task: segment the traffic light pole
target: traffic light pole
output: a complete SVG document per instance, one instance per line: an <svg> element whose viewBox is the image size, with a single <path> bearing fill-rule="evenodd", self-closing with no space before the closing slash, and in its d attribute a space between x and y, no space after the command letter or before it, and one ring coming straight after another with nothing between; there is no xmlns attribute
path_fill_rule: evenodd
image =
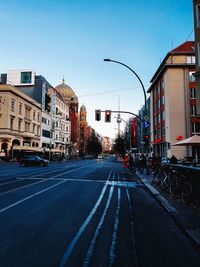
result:
<svg viewBox="0 0 200 267"><path fill-rule="evenodd" d="M110 110L111 113L121 113L128 114L132 115L136 117L143 122L145 122L145 120L136 114L131 112L125 111L114 111ZM103 111L101 109L101 112L105 112L103 113L107 112L107 110Z"/></svg>

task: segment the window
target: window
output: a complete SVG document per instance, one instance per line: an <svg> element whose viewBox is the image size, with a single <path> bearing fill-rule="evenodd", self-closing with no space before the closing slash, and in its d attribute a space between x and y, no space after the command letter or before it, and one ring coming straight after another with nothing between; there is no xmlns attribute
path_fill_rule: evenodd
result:
<svg viewBox="0 0 200 267"><path fill-rule="evenodd" d="M19 106L19 113L21 116L22 112L22 103L20 103Z"/></svg>
<svg viewBox="0 0 200 267"><path fill-rule="evenodd" d="M198 43L197 46L197 56L198 62L198 66L200 66L200 43Z"/></svg>
<svg viewBox="0 0 200 267"><path fill-rule="evenodd" d="M37 126L37 136L40 136L40 126Z"/></svg>
<svg viewBox="0 0 200 267"><path fill-rule="evenodd" d="M191 127L192 125L191 129L192 127L192 134L199 133L200 133L200 123L192 123Z"/></svg>
<svg viewBox="0 0 200 267"><path fill-rule="evenodd" d="M15 100L11 99L11 111L14 111L15 105Z"/></svg>
<svg viewBox="0 0 200 267"><path fill-rule="evenodd" d="M37 121L40 122L40 114L38 114L37 117Z"/></svg>
<svg viewBox="0 0 200 267"><path fill-rule="evenodd" d="M197 27L200 27L200 5L197 5L196 8L196 15L197 23Z"/></svg>
<svg viewBox="0 0 200 267"><path fill-rule="evenodd" d="M21 129L22 120L18 120L18 130L20 133Z"/></svg>
<svg viewBox="0 0 200 267"><path fill-rule="evenodd" d="M196 105L192 105L191 108L191 114L192 116L196 116L197 114Z"/></svg>
<svg viewBox="0 0 200 267"><path fill-rule="evenodd" d="M32 73L33 72L21 72L21 83L24 84L31 83Z"/></svg>
<svg viewBox="0 0 200 267"><path fill-rule="evenodd" d="M14 118L12 116L10 119L10 129L13 130Z"/></svg>
<svg viewBox="0 0 200 267"><path fill-rule="evenodd" d="M189 82L194 82L195 80L195 78L193 74L196 72L192 71L189 71Z"/></svg>
<svg viewBox="0 0 200 267"><path fill-rule="evenodd" d="M196 89L195 88L191 88L190 91L190 98L196 98Z"/></svg>
<svg viewBox="0 0 200 267"><path fill-rule="evenodd" d="M42 136L45 137L50 138L50 131L44 130L42 130Z"/></svg>
<svg viewBox="0 0 200 267"><path fill-rule="evenodd" d="M33 124L33 134L35 134L35 124Z"/></svg>
<svg viewBox="0 0 200 267"><path fill-rule="evenodd" d="M36 116L36 112L34 110L33 112L33 120L35 120Z"/></svg>
<svg viewBox="0 0 200 267"><path fill-rule="evenodd" d="M195 56L187 56L187 63L190 64L195 64Z"/></svg>
<svg viewBox="0 0 200 267"><path fill-rule="evenodd" d="M25 110L25 118L27 119L31 119L30 116L31 109L28 107L26 107Z"/></svg>
<svg viewBox="0 0 200 267"><path fill-rule="evenodd" d="M42 116L42 121L45 125L47 123L47 119L43 117Z"/></svg>
<svg viewBox="0 0 200 267"><path fill-rule="evenodd" d="M165 113L164 109L161 113L161 119L162 121L165 120Z"/></svg>
<svg viewBox="0 0 200 267"><path fill-rule="evenodd" d="M30 132L30 123L26 122L25 123L25 130L26 132Z"/></svg>

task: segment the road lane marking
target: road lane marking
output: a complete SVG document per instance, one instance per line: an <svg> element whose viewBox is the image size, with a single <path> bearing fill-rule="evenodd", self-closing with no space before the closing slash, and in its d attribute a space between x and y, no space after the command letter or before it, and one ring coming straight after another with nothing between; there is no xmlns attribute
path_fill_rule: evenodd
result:
<svg viewBox="0 0 200 267"><path fill-rule="evenodd" d="M66 181L60 181L60 182L47 188L40 191L31 195L16 202L15 202L8 206L2 209L0 209L0 213L1 213L9 209L22 203L25 201L30 199L43 193L61 184L65 182Z"/></svg>
<svg viewBox="0 0 200 267"><path fill-rule="evenodd" d="M54 170L48 171L48 170L43 172L44 175L52 173L59 171L55 169ZM72 167L76 166L78 165L73 164L72 165L64 166L61 170ZM31 176L32 177L35 178L33 177L37 177L42 174L40 174Z"/></svg>
<svg viewBox="0 0 200 267"><path fill-rule="evenodd" d="M102 200L108 185L106 182L101 192L99 197L90 213L84 221L80 227L77 233L73 239L70 243L65 252L60 262L59 267L64 267L73 251L75 247L75 246L78 242L82 234L83 233L90 222L92 218L96 212ZM109 180L111 176L113 170L112 168L109 174L107 180Z"/></svg>
<svg viewBox="0 0 200 267"><path fill-rule="evenodd" d="M19 180L14 180L12 181L6 182L4 183L0 183L0 186L12 183L21 181ZM26 179L24 178L20 179L22 180Z"/></svg>
<svg viewBox="0 0 200 267"><path fill-rule="evenodd" d="M132 253L134 260L135 265L133 265L137 267L138 266L138 262L136 254L136 246L135 242L134 227L134 219L133 210L131 204L129 192L127 186L126 188L126 192L128 200L129 207L129 211L131 219L131 233L132 249Z"/></svg>
<svg viewBox="0 0 200 267"><path fill-rule="evenodd" d="M2 193L0 193L0 196L5 195L5 194L19 190L23 188L26 188L36 184L38 184L49 180L43 180L38 182L37 182L23 186L10 190Z"/></svg>
<svg viewBox="0 0 200 267"><path fill-rule="evenodd" d="M104 210L98 225L96 229L95 233L91 242L85 258L84 260L83 267L85 267L89 266L90 262L93 252L95 246L96 240L99 235L99 233L105 220L106 214L107 216L108 209L110 206L111 200L113 193L114 188L113 185L110 189L109 196Z"/></svg>
<svg viewBox="0 0 200 267"><path fill-rule="evenodd" d="M92 164L91 164L77 168L63 173L61 174L57 174L59 175L54 176L54 178L59 177L65 174L78 170L83 168L87 168L89 166L97 164L98 163L94 163Z"/></svg>
<svg viewBox="0 0 200 267"><path fill-rule="evenodd" d="M121 190L122 189L118 188L118 198L117 209L116 213L114 226L112 238L112 241L109 254L109 261L108 259L109 265L107 266L111 267L113 264L116 257L115 248L116 250L117 235L119 224L119 216L120 208L121 194Z"/></svg>

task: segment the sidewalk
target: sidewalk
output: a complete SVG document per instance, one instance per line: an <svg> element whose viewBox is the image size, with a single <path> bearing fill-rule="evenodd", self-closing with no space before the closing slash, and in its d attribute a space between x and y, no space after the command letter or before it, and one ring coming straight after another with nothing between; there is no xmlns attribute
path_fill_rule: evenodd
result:
<svg viewBox="0 0 200 267"><path fill-rule="evenodd" d="M148 175L137 172L136 174L151 193L157 200L165 209L171 216L175 222L189 239L190 239L194 246L198 249L200 249L200 208L195 207L194 205L185 203L173 197L168 193L166 192L160 187L151 182L152 178L152 174Z"/></svg>

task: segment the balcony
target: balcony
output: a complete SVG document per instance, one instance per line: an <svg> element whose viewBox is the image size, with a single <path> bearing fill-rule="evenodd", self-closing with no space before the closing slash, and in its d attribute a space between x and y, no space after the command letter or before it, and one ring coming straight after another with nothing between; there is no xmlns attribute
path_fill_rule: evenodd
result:
<svg viewBox="0 0 200 267"><path fill-rule="evenodd" d="M27 137L31 138L35 137L35 134L31 132L27 131L23 131L23 135L22 133L23 137Z"/></svg>

